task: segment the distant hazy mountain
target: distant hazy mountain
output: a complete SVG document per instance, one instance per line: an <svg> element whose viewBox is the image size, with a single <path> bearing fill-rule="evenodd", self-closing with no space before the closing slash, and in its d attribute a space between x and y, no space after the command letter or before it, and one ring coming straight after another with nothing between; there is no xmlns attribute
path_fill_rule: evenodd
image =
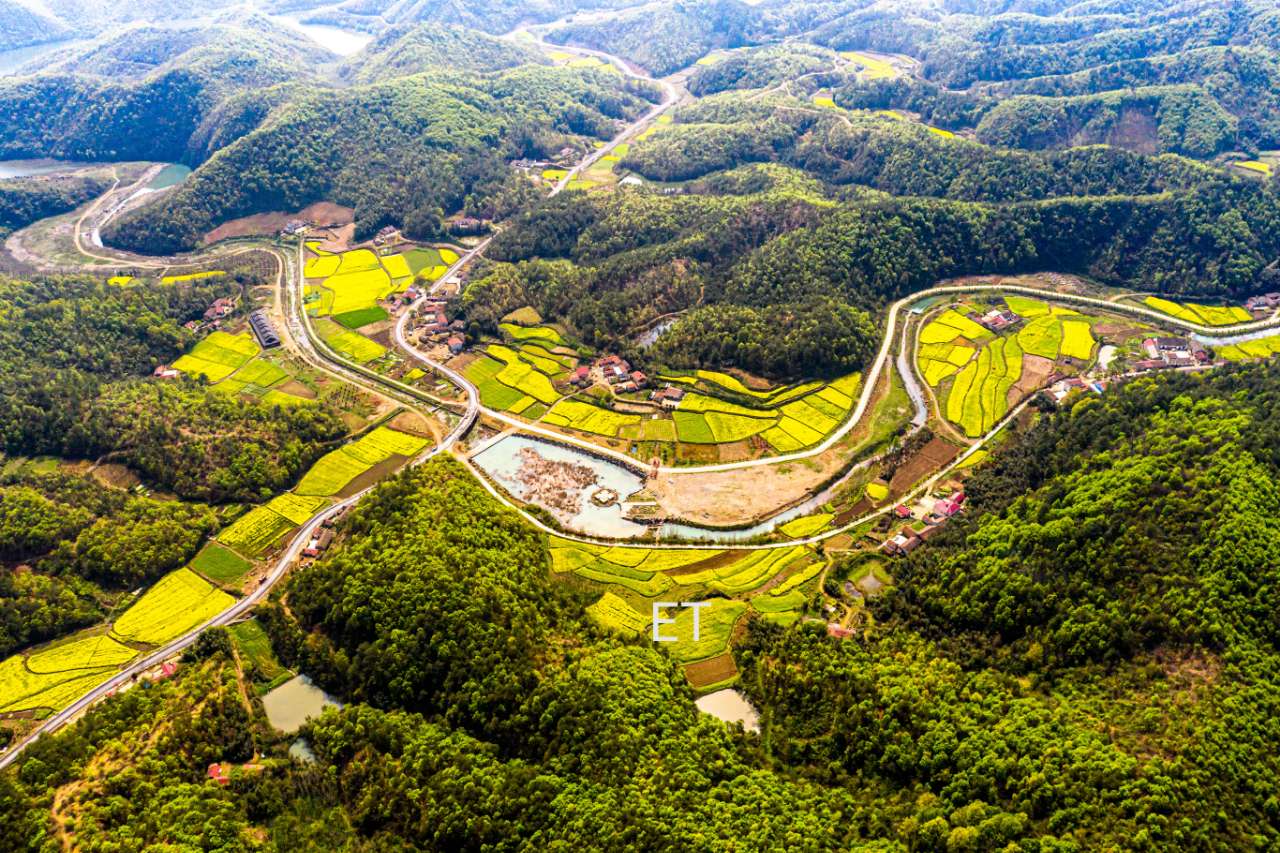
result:
<svg viewBox="0 0 1280 853"><path fill-rule="evenodd" d="M69 36L72 29L53 17L27 7L12 0L0 0L0 50L6 50L58 40Z"/></svg>

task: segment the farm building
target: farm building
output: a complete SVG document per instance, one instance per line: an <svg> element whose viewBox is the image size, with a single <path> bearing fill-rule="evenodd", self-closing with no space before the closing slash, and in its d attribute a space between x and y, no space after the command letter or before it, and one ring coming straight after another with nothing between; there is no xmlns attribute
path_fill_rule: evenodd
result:
<svg viewBox="0 0 1280 853"><path fill-rule="evenodd" d="M669 385L662 389L651 393L650 399L667 408L676 409L685 396L684 390Z"/></svg>
<svg viewBox="0 0 1280 853"><path fill-rule="evenodd" d="M278 347L281 342L279 337L265 311L259 309L250 314L249 321L251 328L261 347L266 348Z"/></svg>
<svg viewBox="0 0 1280 853"><path fill-rule="evenodd" d="M1280 307L1280 292L1271 292L1248 298L1245 303L1245 308L1251 312L1258 311L1264 311Z"/></svg>
<svg viewBox="0 0 1280 853"><path fill-rule="evenodd" d="M1011 327L1021 320L1020 316L1008 310L994 309L979 317L973 317L977 322L991 331L998 333Z"/></svg>

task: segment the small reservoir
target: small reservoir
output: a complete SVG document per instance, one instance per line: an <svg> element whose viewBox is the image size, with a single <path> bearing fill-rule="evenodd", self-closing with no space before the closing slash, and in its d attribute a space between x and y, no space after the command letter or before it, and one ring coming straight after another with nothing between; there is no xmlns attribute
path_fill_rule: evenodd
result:
<svg viewBox="0 0 1280 853"><path fill-rule="evenodd" d="M759 733L759 713L738 690L726 688L705 695L697 699L695 703L699 711L709 714L727 723L741 723L746 731Z"/></svg>
<svg viewBox="0 0 1280 853"><path fill-rule="evenodd" d="M283 733L294 733L308 720L321 714L326 707L342 708L341 703L331 697L318 687L305 675L298 675L265 695L262 700L268 720L274 728Z"/></svg>

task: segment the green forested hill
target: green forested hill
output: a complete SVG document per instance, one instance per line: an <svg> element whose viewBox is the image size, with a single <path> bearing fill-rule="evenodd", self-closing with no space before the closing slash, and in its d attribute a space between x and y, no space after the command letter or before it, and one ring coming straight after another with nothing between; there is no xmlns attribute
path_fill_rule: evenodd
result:
<svg viewBox="0 0 1280 853"><path fill-rule="evenodd" d="M72 728L31 747L22 772L0 775L0 814L37 840L51 827L46 802L53 788L80 778L95 793L100 778L80 771L99 755L128 755L135 769L113 784L121 799L109 810L100 795L85 796L75 834L86 844L127 825L143 841L172 837L145 816L161 794L186 824L262 838L265 849L525 849L529 847L883 850L1270 849L1280 838L1272 783L1280 767L1280 637L1273 617L1280 600L1280 538L1276 418L1280 367L1257 365L1214 374L1147 377L1080 400L1013 437L970 479L971 507L946 533L895 566L896 590L874 603L877 626L855 639L833 640L820 625L785 629L755 620L736 655L744 690L762 712L760 737L737 735L696 711L676 668L648 643L600 638L578 618L588 599L550 581L540 537L498 504L457 464L441 457L384 485L346 521L347 544L293 578L287 603L266 613L277 651L349 701L304 729L317 765L274 761L221 787L197 783L206 761L242 761L270 738L216 700L235 684L215 636L174 680L111 700ZM157 737L129 737L145 726Z"/></svg>
<svg viewBox="0 0 1280 853"><path fill-rule="evenodd" d="M67 212L104 192L111 185L104 175L77 175L48 178L34 178L7 180L0 180L0 238L37 220Z"/></svg>
<svg viewBox="0 0 1280 853"><path fill-rule="evenodd" d="M458 26L444 26L433 23L396 26L383 33L372 43L345 63L342 72L343 77L358 83L368 83L416 74L433 69L446 69L453 72L462 71L477 73L503 70L524 64L550 64L544 53L533 48Z"/></svg>
<svg viewBox="0 0 1280 853"><path fill-rule="evenodd" d="M663 76L690 65L713 49L741 46L763 38L758 12L740 0L691 0L678 3L661 3L625 12L602 21L583 24L570 24L554 29L548 38L556 43L576 44L608 51L626 58L657 76Z"/></svg>
<svg viewBox="0 0 1280 853"><path fill-rule="evenodd" d="M400 224L408 233L429 237L437 233L442 213L458 211L470 195L478 205L493 204L514 179L506 159L524 156L544 156L558 150L572 134L600 138L611 136L620 120L640 113L654 94L647 86L622 82L615 74L523 65L494 76L455 82L453 74L420 75L365 87L311 91L276 112L263 126L217 152L173 196L122 219L105 236L114 245L147 252L167 252L191 247L221 221L265 210L296 210L314 201L328 200L356 207L357 232L363 237L386 224Z"/></svg>

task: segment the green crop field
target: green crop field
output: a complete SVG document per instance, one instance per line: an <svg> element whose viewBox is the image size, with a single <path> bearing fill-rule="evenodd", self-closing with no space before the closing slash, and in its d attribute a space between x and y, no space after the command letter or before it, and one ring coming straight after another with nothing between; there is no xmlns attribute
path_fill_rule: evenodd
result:
<svg viewBox="0 0 1280 853"><path fill-rule="evenodd" d="M106 667L94 670L73 670L52 674L35 674L28 670L22 656L13 656L0 662L0 713L47 708L58 711L90 690L115 671L116 667Z"/></svg>
<svg viewBox="0 0 1280 853"><path fill-rule="evenodd" d="M797 517L787 522L778 528L782 534L794 539L802 539L813 535L825 528L833 519L835 515L828 513Z"/></svg>
<svg viewBox="0 0 1280 853"><path fill-rule="evenodd" d="M113 634L123 640L159 645L196 627L231 605L236 599L217 589L194 573L184 568L171 573L160 580L116 620L113 626Z"/></svg>
<svg viewBox="0 0 1280 853"><path fill-rule="evenodd" d="M136 657L138 652L118 642L104 633L72 640L42 650L29 655L26 660L27 670L38 675L54 674L77 670L96 669L118 666Z"/></svg>
<svg viewBox="0 0 1280 853"><path fill-rule="evenodd" d="M229 527L218 534L218 540L242 553L255 556L266 550L290 529L297 525L265 506L258 506L251 509L237 520Z"/></svg>
<svg viewBox="0 0 1280 853"><path fill-rule="evenodd" d="M251 619L228 628L229 632L242 659L255 665L263 679L270 680L286 671L273 652L269 638L257 620Z"/></svg>
<svg viewBox="0 0 1280 853"><path fill-rule="evenodd" d="M226 548L214 542L210 542L199 552L188 566L209 580L222 583L237 583L252 569L253 564Z"/></svg>
<svg viewBox="0 0 1280 853"><path fill-rule="evenodd" d="M723 653L727 650L735 625L747 608L744 602L722 599L711 599L705 607L698 608L699 641L693 640L694 608L683 608L665 612L666 617L674 617L675 623L659 626L663 635L678 638L676 642L662 644L679 663L689 663L710 658Z"/></svg>
<svg viewBox="0 0 1280 853"><path fill-rule="evenodd" d="M586 613L591 620L605 629L628 635L637 635L649 627L649 619L629 605L625 600L610 592L605 592L599 600L586 608Z"/></svg>
<svg viewBox="0 0 1280 853"><path fill-rule="evenodd" d="M1090 324L1083 320L1064 320L1062 324L1063 332L1060 355L1086 361L1091 357L1095 342L1091 332Z"/></svg>
<svg viewBox="0 0 1280 853"><path fill-rule="evenodd" d="M576 400L568 399L558 402L543 418L543 422L591 433L615 437L623 427L640 423L642 418L638 415L614 412Z"/></svg>
<svg viewBox="0 0 1280 853"><path fill-rule="evenodd" d="M305 523L318 511L328 505L329 501L325 497L313 496L305 496L289 493L284 493L274 498L266 504L267 508L285 518L295 525L301 525Z"/></svg>
<svg viewBox="0 0 1280 853"><path fill-rule="evenodd" d="M408 266L411 274L416 275L422 271L438 266L443 266L439 252L429 247L421 247L410 250L402 255Z"/></svg>
<svg viewBox="0 0 1280 853"><path fill-rule="evenodd" d="M477 386L480 393L481 404L490 409L501 411L508 410L521 403L526 395L498 381L495 377L507 366L502 362L485 355L469 363L463 372L467 379Z"/></svg>
<svg viewBox="0 0 1280 853"><path fill-rule="evenodd" d="M267 388L285 380L289 375L286 371L274 363L263 359L257 359L247 364L235 373L234 379L245 384L252 384Z"/></svg>
<svg viewBox="0 0 1280 853"><path fill-rule="evenodd" d="M338 255L329 254L308 259L304 268L304 277L309 278L326 278L335 274L342 260Z"/></svg>
<svg viewBox="0 0 1280 853"><path fill-rule="evenodd" d="M375 305L333 315L332 319L340 325L348 329L357 329L363 326L389 319L385 309Z"/></svg>
<svg viewBox="0 0 1280 853"><path fill-rule="evenodd" d="M324 280L324 287L334 292L334 297L331 309L334 315L338 315L374 306L377 301L389 295L394 289L391 279L385 271L378 268L349 272L341 272Z"/></svg>
<svg viewBox="0 0 1280 853"><path fill-rule="evenodd" d="M532 365L520 359L518 353L506 347L494 345L489 347L488 351L491 356L505 364L493 378L499 382L520 392L522 396L527 395L544 404L550 405L560 398L560 394L556 391L547 375L539 371Z"/></svg>
<svg viewBox="0 0 1280 853"><path fill-rule="evenodd" d="M1017 333L1016 338L1022 350L1028 354L1041 356L1046 358L1057 359L1061 344L1062 334L1061 320L1057 317L1052 315L1039 317L1029 322Z"/></svg>
<svg viewBox="0 0 1280 853"><path fill-rule="evenodd" d="M673 416L677 437L679 441L691 443L708 444L715 443L715 436L704 415L694 412L675 411Z"/></svg>
<svg viewBox="0 0 1280 853"><path fill-rule="evenodd" d="M356 362L364 364L381 356L387 351L382 345L353 331L344 328L329 320L319 319L313 325L318 336L335 351Z"/></svg>

